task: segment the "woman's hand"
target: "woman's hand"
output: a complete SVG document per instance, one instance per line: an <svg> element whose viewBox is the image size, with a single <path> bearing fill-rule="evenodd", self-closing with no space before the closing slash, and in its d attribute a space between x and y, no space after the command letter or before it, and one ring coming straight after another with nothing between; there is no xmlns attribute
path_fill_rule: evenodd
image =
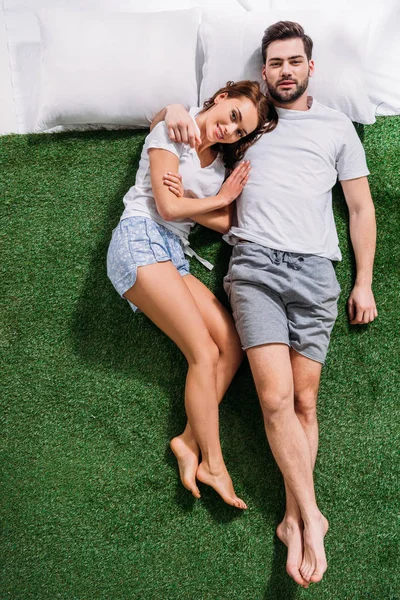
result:
<svg viewBox="0 0 400 600"><path fill-rule="evenodd" d="M250 161L244 161L235 168L231 174L226 180L222 186L218 195L226 199L226 204L229 204L233 201L239 196L242 191L248 180L249 173L251 168Z"/></svg>
<svg viewBox="0 0 400 600"><path fill-rule="evenodd" d="M182 184L182 178L179 173L167 172L163 177L163 184L167 186L169 190L173 193L178 197L184 197L184 188Z"/></svg>

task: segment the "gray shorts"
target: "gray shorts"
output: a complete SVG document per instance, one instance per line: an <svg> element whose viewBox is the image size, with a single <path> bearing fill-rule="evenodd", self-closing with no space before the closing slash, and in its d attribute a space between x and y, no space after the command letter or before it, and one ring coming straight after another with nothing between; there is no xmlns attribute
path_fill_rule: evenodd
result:
<svg viewBox="0 0 400 600"><path fill-rule="evenodd" d="M332 263L329 259L313 255L283 252L264 247L255 243L243 241L234 246L228 273L224 280L224 287L230 301L236 325L243 349L270 343L284 343L303 355L313 360L324 363L329 343L330 335L337 316L337 301L340 293L340 289Z"/></svg>

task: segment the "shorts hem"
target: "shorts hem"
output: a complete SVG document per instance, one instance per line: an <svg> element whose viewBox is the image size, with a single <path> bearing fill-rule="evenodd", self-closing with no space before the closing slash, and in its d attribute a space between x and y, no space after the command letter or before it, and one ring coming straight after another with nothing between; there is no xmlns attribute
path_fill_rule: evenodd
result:
<svg viewBox="0 0 400 600"><path fill-rule="evenodd" d="M311 354L307 354L307 353L297 348L292 344L290 344L290 347L298 353L303 356L309 359L324 365L326 358L326 354L323 359L319 358L321 357L317 358L315 356L311 356Z"/></svg>
<svg viewBox="0 0 400 600"><path fill-rule="evenodd" d="M116 289L123 289L123 292L118 292L123 299L127 299L123 295L136 283L137 277L137 270L139 267L152 265L157 263L170 261L172 262L170 257L166 257L162 259L155 259L154 261L141 264L135 264L134 269L130 272L115 285ZM129 286L127 283L121 284L123 282L127 282L131 282Z"/></svg>
<svg viewBox="0 0 400 600"><path fill-rule="evenodd" d="M259 346L277 344L282 344L287 346L290 347L290 343L286 341L278 340L275 340L271 341L267 341L251 344L244 346L241 348L245 351L251 348L257 347Z"/></svg>

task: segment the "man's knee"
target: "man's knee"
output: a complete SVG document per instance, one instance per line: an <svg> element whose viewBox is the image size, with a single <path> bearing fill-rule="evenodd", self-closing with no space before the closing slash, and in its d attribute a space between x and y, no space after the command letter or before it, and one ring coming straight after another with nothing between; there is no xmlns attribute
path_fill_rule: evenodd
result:
<svg viewBox="0 0 400 600"><path fill-rule="evenodd" d="M288 387L287 389L269 390L264 390L259 393L259 397L265 423L272 426L279 424L280 420L285 418L288 412L293 412L293 391Z"/></svg>
<svg viewBox="0 0 400 600"><path fill-rule="evenodd" d="M301 392L295 393L294 402L294 406L296 414L301 422L307 425L314 423L317 419L317 400L318 392L313 389L308 389Z"/></svg>

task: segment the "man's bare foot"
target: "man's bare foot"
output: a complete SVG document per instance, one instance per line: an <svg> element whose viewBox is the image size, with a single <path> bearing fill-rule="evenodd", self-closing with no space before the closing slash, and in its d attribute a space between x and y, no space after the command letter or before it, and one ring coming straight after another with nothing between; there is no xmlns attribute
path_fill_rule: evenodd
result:
<svg viewBox="0 0 400 600"><path fill-rule="evenodd" d="M219 473L211 473L207 465L203 462L201 462L197 470L197 479L203 483L213 487L215 491L219 494L226 503L237 508L243 509L247 509L247 505L241 499L236 496L231 479L228 472L224 466Z"/></svg>
<svg viewBox="0 0 400 600"><path fill-rule="evenodd" d="M303 558L303 524L296 519L285 516L283 520L278 526L276 531L279 539L287 546L288 550L286 568L288 575L298 584L307 589L310 584L306 581L305 581L300 573L300 568Z"/></svg>
<svg viewBox="0 0 400 600"><path fill-rule="evenodd" d="M170 445L172 451L177 459L179 468L180 478L185 488L192 492L193 496L200 499L200 492L197 486L196 479L196 474L199 464L199 448L196 442L192 443L187 442L182 436L177 436L171 440Z"/></svg>
<svg viewBox="0 0 400 600"><path fill-rule="evenodd" d="M328 521L321 513L316 518L304 523L303 539L304 545L303 559L300 568L300 572L303 578L307 582L320 582L327 568L327 564L324 547L324 538L328 529Z"/></svg>

